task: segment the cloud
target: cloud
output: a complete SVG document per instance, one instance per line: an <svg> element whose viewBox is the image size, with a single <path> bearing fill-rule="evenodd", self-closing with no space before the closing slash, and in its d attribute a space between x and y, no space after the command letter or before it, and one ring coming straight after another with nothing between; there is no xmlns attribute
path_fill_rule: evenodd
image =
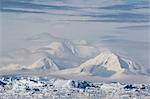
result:
<svg viewBox="0 0 150 99"><path fill-rule="evenodd" d="M57 17L63 17L65 16L70 17L69 19L73 18L71 17L75 17L78 19L76 20L72 20L72 21L90 22L92 21L93 22L148 22L150 16L149 13L144 14L139 12L133 11L136 9L149 9L149 3L148 5L147 1L139 2L140 1L134 2L124 2L111 5L101 5L97 6L95 3L95 6L81 6L80 3L82 4L83 2L83 0L77 2L73 2L73 0L70 1L70 2L67 0L62 0L62 3L64 4L53 4L54 1L53 0L48 2L47 0L47 4L40 2L37 0L30 0L32 1L26 0L28 1L22 0L2 0L1 3L1 12L14 13L32 13L36 14L40 13L45 14L54 15ZM86 20L84 20L84 18L89 18ZM66 20L67 21L71 21L71 20ZM79 18L83 17L82 18L82 19ZM74 5L72 4L75 3ZM56 0L58 1L60 0ZM61 14L60 12L61 10ZM95 2L96 4L96 1Z"/></svg>
<svg viewBox="0 0 150 99"><path fill-rule="evenodd" d="M92 22L90 21L97 22L150 22L148 21L149 19L149 15L145 14L131 13L117 13L113 14L103 14L105 15L97 14L98 15L84 14L79 15L77 16L83 17L89 17L92 19L86 20L76 20L77 21L86 22L90 22L88 21ZM75 21L75 20L67 20L70 21ZM76 16L78 15L74 15Z"/></svg>
<svg viewBox="0 0 150 99"><path fill-rule="evenodd" d="M8 8L20 8L29 9L33 9L48 10L73 10L78 8L76 7L70 6L56 5L52 5L48 4L50 5L41 4L30 2L15 1L15 0L14 1L10 0L3 0L1 3L2 6L1 9Z"/></svg>
<svg viewBox="0 0 150 99"><path fill-rule="evenodd" d="M131 4L131 2L120 4L108 6L103 7L99 7L99 9L103 9L112 10L130 10L139 9L148 8L146 9L150 8L149 3L148 1L138 2L140 1L136 2L137 1L133 2Z"/></svg>
<svg viewBox="0 0 150 99"><path fill-rule="evenodd" d="M126 29L135 30L139 30L144 29L145 30L150 30L150 29L149 29L150 25L135 25L133 26L129 26L119 27L119 29Z"/></svg>
<svg viewBox="0 0 150 99"><path fill-rule="evenodd" d="M1 9L1 12L6 12L15 13L13 12L18 13L43 13L43 14L47 12L37 11L33 11L25 10L21 10L17 9L19 10L15 9Z"/></svg>

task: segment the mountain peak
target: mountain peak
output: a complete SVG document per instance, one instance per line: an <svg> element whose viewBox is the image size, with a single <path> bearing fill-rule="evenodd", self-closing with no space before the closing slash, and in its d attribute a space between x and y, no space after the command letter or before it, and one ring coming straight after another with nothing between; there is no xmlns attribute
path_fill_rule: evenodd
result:
<svg viewBox="0 0 150 99"><path fill-rule="evenodd" d="M99 55L94 58L89 60L86 62L82 64L81 63L81 67L87 67L93 65L94 66L98 66L99 65L104 67L108 69L106 70L119 71L123 71L123 70L120 66L119 59L118 61L118 56L113 53L109 51L106 51L99 54Z"/></svg>
<svg viewBox="0 0 150 99"><path fill-rule="evenodd" d="M115 73L121 73L126 72L126 73L128 72L135 73L139 71L140 71L140 67L138 67L135 63L128 59L123 58L117 55L116 54L109 51L104 51L94 58L91 59L80 65L80 72L90 73L93 74L98 75L96 74L100 75L105 74L105 75L107 74L111 74L111 75Z"/></svg>
<svg viewBox="0 0 150 99"><path fill-rule="evenodd" d="M41 58L39 59L31 65L30 66L29 68L31 69L35 69L44 70L55 71L59 70L59 69L55 62L49 57L43 57L45 58Z"/></svg>

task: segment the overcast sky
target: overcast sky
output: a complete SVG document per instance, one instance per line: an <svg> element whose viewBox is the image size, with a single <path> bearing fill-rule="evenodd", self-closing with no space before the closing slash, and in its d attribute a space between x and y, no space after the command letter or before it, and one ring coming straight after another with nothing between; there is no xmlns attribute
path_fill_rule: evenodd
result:
<svg viewBox="0 0 150 99"><path fill-rule="evenodd" d="M149 21L150 17L150 13L149 9L150 7L149 0L0 0L1 4L0 8L1 22L1 36L1 49L2 53L6 53L19 48L22 48L26 38L30 37L37 34L47 32L59 37L70 39L82 39L96 41L104 37L115 37L111 39L117 39L129 41L124 43L129 43L132 44L125 49L130 49L131 45L137 43L136 49L131 48L130 52L137 57L136 55L138 52L141 57L143 52L147 53L149 50L149 46L150 40L149 42L150 33L149 29L150 25ZM146 56L138 60L147 60L142 63L148 66L148 55L144 55ZM138 49L137 53L132 53L137 49ZM121 43L122 44L125 42Z"/></svg>

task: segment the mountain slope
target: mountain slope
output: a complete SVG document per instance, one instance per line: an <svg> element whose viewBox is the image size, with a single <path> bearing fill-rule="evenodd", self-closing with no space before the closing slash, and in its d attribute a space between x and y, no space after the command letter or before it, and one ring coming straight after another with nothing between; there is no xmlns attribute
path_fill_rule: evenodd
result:
<svg viewBox="0 0 150 99"><path fill-rule="evenodd" d="M93 67L100 67L98 66L106 68L108 70L118 72L122 72L126 70L133 72L135 72L139 70L140 68L140 67L135 65L135 63L127 59L122 58L111 52L107 51L105 52L103 52L99 54L99 55L92 59L91 59L80 65L80 68L84 69L88 69L89 68L93 69Z"/></svg>
<svg viewBox="0 0 150 99"><path fill-rule="evenodd" d="M83 74L90 75L94 75L98 76L107 77L111 76L115 74L119 74L121 73L125 74L136 73L140 73L141 69L141 67L140 67L130 60L128 59L123 58L109 51L104 51L94 58L90 59L79 66L80 67L73 68L66 70L62 71L62 73L66 73L64 74L71 73Z"/></svg>
<svg viewBox="0 0 150 99"><path fill-rule="evenodd" d="M28 67L28 69L34 69L41 70L45 70L53 72L54 71L58 71L59 69L55 62L49 57L45 57L47 58L42 58L38 59L38 60Z"/></svg>

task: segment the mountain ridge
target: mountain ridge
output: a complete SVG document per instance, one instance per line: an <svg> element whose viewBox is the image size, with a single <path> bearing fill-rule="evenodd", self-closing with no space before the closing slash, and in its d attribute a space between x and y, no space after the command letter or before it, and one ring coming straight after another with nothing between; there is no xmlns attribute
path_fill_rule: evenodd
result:
<svg viewBox="0 0 150 99"><path fill-rule="evenodd" d="M58 71L59 69L59 68L53 60L49 57L43 57L45 58L41 58L36 61L32 64L27 67L27 69L34 69L38 70L51 71L51 72L54 71Z"/></svg>
<svg viewBox="0 0 150 99"><path fill-rule="evenodd" d="M128 59L123 58L109 51L105 51L103 52L102 52L98 55L97 56L86 61L80 65L74 68L70 68L65 70L63 70L59 73L66 74L75 74L92 75L105 77L109 77L112 76L116 74L138 74L142 72L141 69L142 68L130 60Z"/></svg>

